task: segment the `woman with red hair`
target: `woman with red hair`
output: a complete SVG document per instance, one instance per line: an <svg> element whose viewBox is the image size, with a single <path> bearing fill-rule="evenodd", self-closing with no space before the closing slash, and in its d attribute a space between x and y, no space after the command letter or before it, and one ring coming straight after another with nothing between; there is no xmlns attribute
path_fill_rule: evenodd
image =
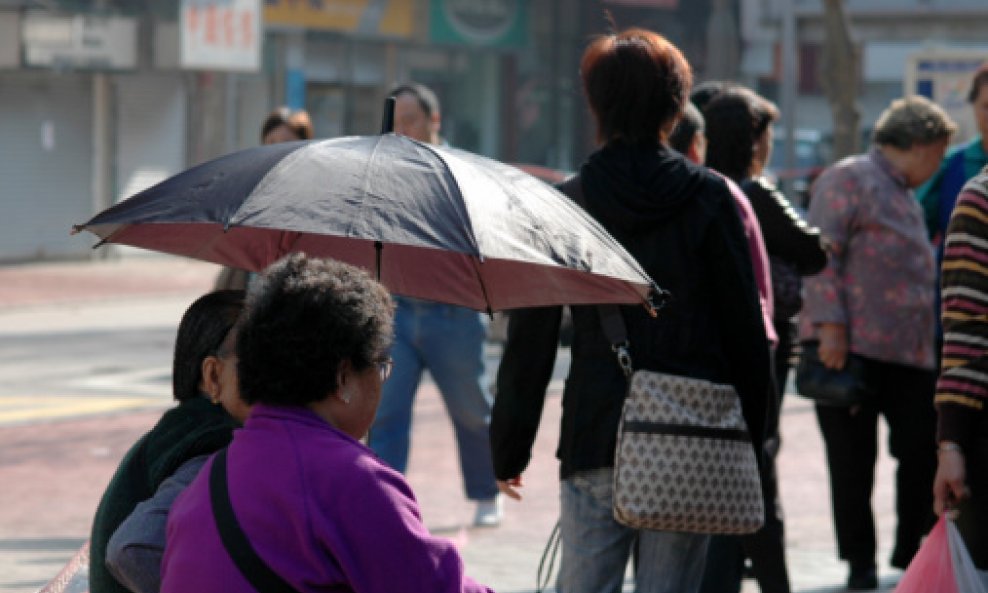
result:
<svg viewBox="0 0 988 593"><path fill-rule="evenodd" d="M674 295L655 319L639 306L621 307L635 368L729 384L738 392L756 450L760 454L770 375L769 351L745 235L730 191L722 179L667 147L666 140L684 111L693 78L682 52L660 35L640 28L596 38L587 48L580 64L583 86L597 125L599 148L561 189L585 207L639 262L655 281ZM634 530L613 520L612 485L616 434L627 385L594 306L573 306L572 362L563 395L563 418L557 455L560 460L562 558L558 586L560 593L620 591L633 544L637 542L636 591L688 593L698 591L709 537L703 534ZM557 347L561 307L513 311L498 377L491 432L495 471L502 492L514 499L521 498L521 475L530 458Z"/></svg>

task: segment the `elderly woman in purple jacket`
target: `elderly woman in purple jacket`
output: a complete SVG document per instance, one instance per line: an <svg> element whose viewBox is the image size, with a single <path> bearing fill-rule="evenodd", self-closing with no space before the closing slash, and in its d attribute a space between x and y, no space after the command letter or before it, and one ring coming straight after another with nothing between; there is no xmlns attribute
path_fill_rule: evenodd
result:
<svg viewBox="0 0 988 593"><path fill-rule="evenodd" d="M392 333L393 306L386 290L361 270L341 263L293 255L272 266L250 290L247 312L237 339L241 398L255 405L243 429L237 432L225 455L214 456L175 503L169 515L162 587L164 593L205 591L246 592L272 589L259 583L280 582L278 590L388 592L403 591L490 592L464 575L463 564L451 542L432 537L421 521L418 507L408 483L360 442L372 423L392 362L386 357ZM226 477L226 494L215 484Z"/></svg>

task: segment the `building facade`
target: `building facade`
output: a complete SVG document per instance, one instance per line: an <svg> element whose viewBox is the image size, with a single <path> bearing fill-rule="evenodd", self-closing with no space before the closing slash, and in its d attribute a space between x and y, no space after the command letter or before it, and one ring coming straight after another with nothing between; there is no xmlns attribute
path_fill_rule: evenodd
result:
<svg viewBox="0 0 988 593"><path fill-rule="evenodd" d="M908 93L926 93L920 88L909 85L911 62L916 56L933 52L961 53L975 60L988 61L988 4L981 0L845 0L843 4L856 49L859 85L858 106L860 113L862 148L866 143L870 130L882 110L894 99ZM796 101L794 111L796 129L818 132L825 139L833 128L831 110L826 96L823 72L826 33L823 0L741 0L741 36L744 49L740 78L770 98L780 101L785 81L780 57L788 50L797 56ZM782 34L785 3L791 3L796 34L795 48L785 48ZM949 100L942 96L932 97L963 119L970 117L961 97L955 93ZM965 122L964 135L970 134L973 122Z"/></svg>
<svg viewBox="0 0 988 593"><path fill-rule="evenodd" d="M748 79L771 92L773 70L760 56L774 46L772 1L759 2L755 12L741 0L227 0L0 0L0 175L0 205L0 262L106 256L110 249L91 250L91 237L67 235L71 225L185 168L233 150L257 145L262 118L278 104L309 110L319 138L379 132L384 96L398 81L417 80L435 88L443 104L443 137L452 145L506 161L574 171L595 146L594 129L579 83L579 59L588 41L596 34L637 25L658 31L681 47L700 79ZM799 28L808 41L816 35L810 8Z"/></svg>

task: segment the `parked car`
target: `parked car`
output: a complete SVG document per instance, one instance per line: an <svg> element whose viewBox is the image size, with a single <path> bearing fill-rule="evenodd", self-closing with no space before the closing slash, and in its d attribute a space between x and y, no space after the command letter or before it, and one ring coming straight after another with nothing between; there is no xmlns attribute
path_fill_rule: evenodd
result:
<svg viewBox="0 0 988 593"><path fill-rule="evenodd" d="M771 159L765 173L781 186L790 180L795 194L787 196L795 206L805 208L808 203L809 188L813 181L831 161L832 139L830 135L814 129L799 128L795 132L795 162L793 168L785 168L785 139L783 130L776 128L773 135L773 147Z"/></svg>

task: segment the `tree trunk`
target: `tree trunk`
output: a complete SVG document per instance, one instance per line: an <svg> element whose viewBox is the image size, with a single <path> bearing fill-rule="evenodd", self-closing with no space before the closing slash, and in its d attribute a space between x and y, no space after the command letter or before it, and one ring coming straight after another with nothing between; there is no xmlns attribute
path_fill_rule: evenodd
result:
<svg viewBox="0 0 988 593"><path fill-rule="evenodd" d="M849 24L843 9L843 0L824 0L826 38L822 64L823 70L821 79L832 110L834 122L834 138L833 157L835 161L852 154L859 152L859 125L860 115L857 102L860 69L858 51L852 39Z"/></svg>

